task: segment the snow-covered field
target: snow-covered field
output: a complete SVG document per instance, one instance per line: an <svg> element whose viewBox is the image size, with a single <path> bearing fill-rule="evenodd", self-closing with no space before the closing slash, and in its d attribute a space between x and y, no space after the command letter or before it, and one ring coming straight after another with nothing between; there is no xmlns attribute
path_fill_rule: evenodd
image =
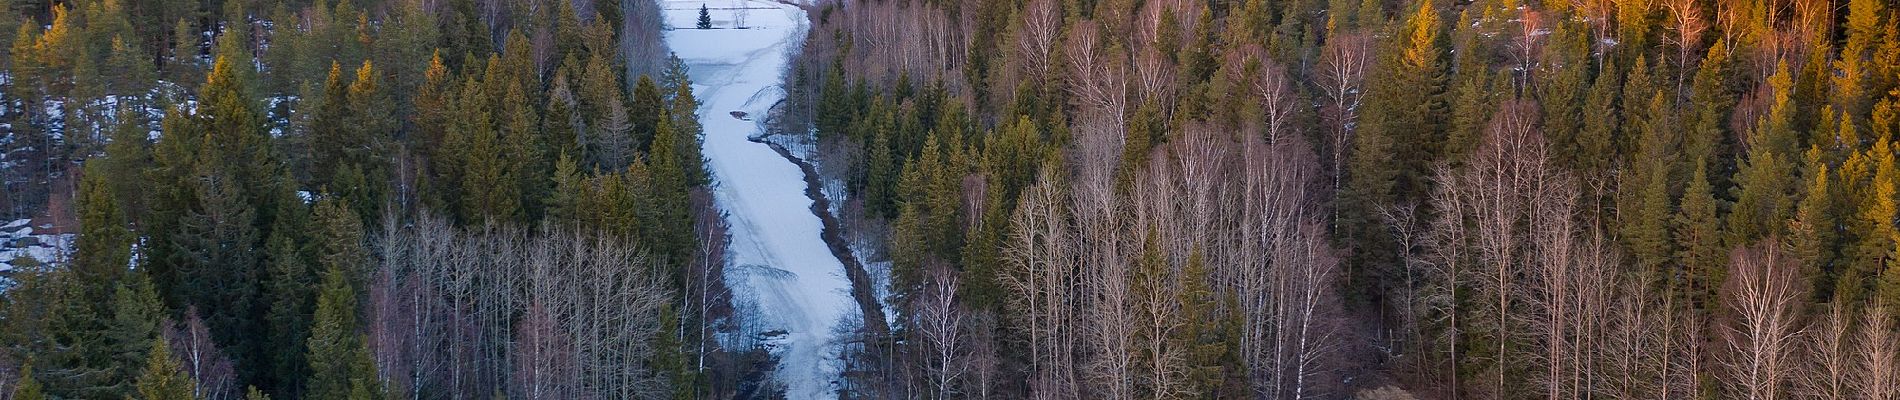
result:
<svg viewBox="0 0 1900 400"><path fill-rule="evenodd" d="M700 111L705 133L703 149L716 184L715 198L731 226L731 254L727 277L746 332L784 332L782 337L773 339L773 353L781 359L776 373L791 399L836 398L837 378L842 366L838 353L836 326L856 308L850 297L844 267L821 238L822 222L812 211L802 170L766 145L747 140L762 133L764 116L784 95L779 79L792 50L797 48L805 33L806 16L800 8L776 2L748 0L665 0L668 44L688 65L703 107ZM710 7L715 30L694 29L701 4ZM733 29L742 15L747 29ZM743 120L730 115L735 110L749 115Z"/></svg>

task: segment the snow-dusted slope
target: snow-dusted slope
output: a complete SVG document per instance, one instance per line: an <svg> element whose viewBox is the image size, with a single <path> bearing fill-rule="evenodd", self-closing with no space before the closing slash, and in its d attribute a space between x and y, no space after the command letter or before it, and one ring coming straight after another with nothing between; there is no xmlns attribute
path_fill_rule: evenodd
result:
<svg viewBox="0 0 1900 400"><path fill-rule="evenodd" d="M716 185L716 202L726 214L732 236L728 281L748 330L756 332L785 331L774 351L780 358L777 374L791 399L836 398L836 381L840 368L833 330L844 316L855 310L843 266L821 239L821 220L812 212L802 171L766 145L747 140L763 130L759 122L784 95L779 82L790 50L797 48L804 34L806 17L801 9L777 2L742 0L668 0L663 3L672 30L666 35L669 46L688 64L699 100L705 133L703 150ZM701 4L708 6L716 29L694 30ZM748 29L731 29L741 17ZM734 117L734 111L746 113L746 119Z"/></svg>

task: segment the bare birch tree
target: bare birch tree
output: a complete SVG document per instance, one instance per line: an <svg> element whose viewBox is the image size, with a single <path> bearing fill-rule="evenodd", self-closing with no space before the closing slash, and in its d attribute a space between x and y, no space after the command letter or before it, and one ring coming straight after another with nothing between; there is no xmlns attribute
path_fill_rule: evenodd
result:
<svg viewBox="0 0 1900 400"><path fill-rule="evenodd" d="M1730 276L1726 284L1726 306L1733 319L1722 330L1728 355L1723 361L1726 377L1720 380L1728 389L1728 394L1737 398L1756 400L1772 400L1783 398L1792 371L1797 365L1794 351L1803 328L1798 315L1800 301L1804 296L1794 279L1798 269L1773 238L1754 246L1736 248L1731 255Z"/></svg>
<svg viewBox="0 0 1900 400"><path fill-rule="evenodd" d="M1071 286L1073 265L1064 191L1054 168L1045 168L1036 184L1026 190L1011 219L1012 232L1005 248L1007 271L999 278L1011 295L1006 302L1021 320L1016 324L1028 340L1031 397L1037 399L1073 398L1074 382L1069 366L1073 360L1071 307L1074 293Z"/></svg>

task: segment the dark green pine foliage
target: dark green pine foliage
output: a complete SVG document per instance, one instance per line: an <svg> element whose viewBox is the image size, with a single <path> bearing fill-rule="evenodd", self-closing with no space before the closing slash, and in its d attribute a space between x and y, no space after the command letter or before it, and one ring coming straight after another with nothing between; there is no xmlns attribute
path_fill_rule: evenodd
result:
<svg viewBox="0 0 1900 400"><path fill-rule="evenodd" d="M577 111L578 100L569 82L568 68L561 68L556 71L546 95L547 101L542 112L543 117L540 130L550 155L557 159L564 156L571 157L580 155L580 132L584 126Z"/></svg>
<svg viewBox="0 0 1900 400"><path fill-rule="evenodd" d="M106 145L106 158L94 162L102 163L100 172L106 177L112 192L117 194L111 197L116 201L129 222L137 223L145 213L144 192L145 180L141 178L145 170L153 164L153 160L148 122L141 112L130 109L124 109L119 112L120 119L118 124L111 129L111 142Z"/></svg>
<svg viewBox="0 0 1900 400"><path fill-rule="evenodd" d="M679 333L684 318L674 305L670 303L661 306L659 314L659 329L651 342L655 349L652 364L656 375L668 382L672 390L668 398L676 400L691 400L696 398L702 383L701 375L693 368L685 344L680 339Z"/></svg>
<svg viewBox="0 0 1900 400"><path fill-rule="evenodd" d="M814 123L817 137L822 138L844 135L858 112L857 106L853 104L846 88L848 83L841 63L835 61L826 73L819 91L819 98L814 111Z"/></svg>
<svg viewBox="0 0 1900 400"><path fill-rule="evenodd" d="M1637 156L1629 160L1629 171L1624 178L1618 206L1622 236L1639 268L1646 273L1659 273L1672 259L1676 242L1671 238L1667 222L1673 208L1670 182L1674 181L1671 175L1678 152L1677 132L1670 114L1670 103L1662 92L1654 92L1645 103L1649 120L1629 126L1640 134Z"/></svg>
<svg viewBox="0 0 1900 400"><path fill-rule="evenodd" d="M1727 255L1718 214L1719 201L1715 196L1707 172L1707 163L1703 161L1692 161L1695 165L1680 200L1677 212L1672 221L1673 237L1679 245L1675 261L1681 268L1668 277L1672 293L1684 300L1676 303L1691 307L1714 307L1716 289L1726 276Z"/></svg>
<svg viewBox="0 0 1900 400"><path fill-rule="evenodd" d="M149 354L145 366L137 380L137 400L191 400L195 398L194 394L196 383L183 367L181 361L172 355L169 345L161 337L149 340Z"/></svg>
<svg viewBox="0 0 1900 400"><path fill-rule="evenodd" d="M865 148L865 155L867 159L863 173L862 193L868 214L882 218L895 218L898 212L896 193L897 176L901 170L900 164L895 160L889 131L878 130L872 133L870 145Z"/></svg>
<svg viewBox="0 0 1900 400"><path fill-rule="evenodd" d="M963 243L961 197L961 184L965 171L960 143L942 144L937 136L930 136L919 158L905 166L896 190L900 209L893 228L893 284L899 292L905 293L923 283L925 265L933 260L957 265Z"/></svg>
<svg viewBox="0 0 1900 400"><path fill-rule="evenodd" d="M1376 66L1369 70L1361 132L1355 136L1348 167L1346 186L1340 195L1339 227L1359 266L1349 287L1355 287L1359 293L1378 293L1380 282L1393 281L1378 278L1393 264L1394 244L1389 232L1376 217L1378 208L1425 190L1425 175L1441 147L1446 114L1443 96L1448 70L1441 16L1431 0L1417 4L1387 44Z"/></svg>
<svg viewBox="0 0 1900 400"><path fill-rule="evenodd" d="M1834 204L1839 200L1832 184L1834 177L1819 147L1811 147L1804 155L1802 196L1788 225L1787 243L1790 249L1790 254L1801 266L1801 276L1808 278L1813 285L1810 291L1816 303L1826 303L1831 300L1836 277L1830 266L1834 259L1838 220L1834 215Z"/></svg>
<svg viewBox="0 0 1900 400"><path fill-rule="evenodd" d="M487 220L503 221L515 219L520 211L520 197L505 164L503 145L494 125L489 100L482 93L481 82L470 76L465 82L459 96L461 103L459 115L445 143L452 165L451 176L459 178L455 189L448 192L460 200L461 220L466 223L480 223Z"/></svg>
<svg viewBox="0 0 1900 400"><path fill-rule="evenodd" d="M1591 85L1583 105L1581 130L1575 139L1575 168L1600 180L1614 162L1611 156L1616 148L1615 144L1622 122L1618 101L1623 90L1622 72L1613 64L1613 60L1606 60Z"/></svg>
<svg viewBox="0 0 1900 400"><path fill-rule="evenodd" d="M1187 383L1192 387L1187 392L1198 398L1230 398L1246 392L1246 373L1238 346L1241 337L1242 319L1238 311L1238 304L1230 294L1214 287L1211 274L1200 250L1195 249L1180 272L1180 298L1183 325L1178 331L1177 341L1188 357Z"/></svg>
<svg viewBox="0 0 1900 400"><path fill-rule="evenodd" d="M319 104L311 118L309 137L311 152L311 174L314 180L313 186L323 188L331 186L340 172L348 165L356 162L354 147L364 142L366 138L359 136L362 131L349 126L350 120L347 97L349 85L343 80L340 64L332 63L323 85L322 98L314 100Z"/></svg>
<svg viewBox="0 0 1900 400"><path fill-rule="evenodd" d="M177 269L171 296L179 306L195 306L209 311L206 319L215 338L233 350L240 365L261 365L262 343L250 339L264 336L258 316L258 288L262 272L260 248L277 202L290 201L278 162L274 159L258 105L250 99L247 83L230 62L219 60L204 87L199 113L182 122L181 130L167 129L167 141L178 135L187 147L173 173L184 191L177 206L177 222L172 231L157 231L169 241L170 259L153 258L155 262L169 262ZM245 369L246 378L260 370Z"/></svg>
<svg viewBox="0 0 1900 400"><path fill-rule="evenodd" d="M56 347L45 358L41 373L47 380L51 394L66 397L115 397L124 395L129 387L119 384L128 381L129 376L117 358L119 348L116 342L114 317L122 278L128 273L131 247L134 237L126 224L99 162L90 162L80 184L78 201L81 232L75 246L75 259L70 269L56 275L64 290L57 301L48 304L57 310L52 332Z"/></svg>
<svg viewBox="0 0 1900 400"><path fill-rule="evenodd" d="M114 346L113 363L120 368L118 379L122 382L130 382L139 365L147 359L150 348L150 341L161 336L161 321L165 319L167 314L149 278L142 272L133 272L127 274L116 291L110 341Z"/></svg>
<svg viewBox="0 0 1900 400"><path fill-rule="evenodd" d="M711 29L713 26L708 7L703 3L699 10L698 18L696 28L699 29Z"/></svg>
<svg viewBox="0 0 1900 400"><path fill-rule="evenodd" d="M363 334L359 332L360 321L357 316L357 295L353 289L349 271L359 266L326 263L311 334L307 347L307 356L310 374L306 386L306 399L358 399L360 394L379 394L381 390Z"/></svg>
<svg viewBox="0 0 1900 400"><path fill-rule="evenodd" d="M1747 135L1747 151L1733 179L1736 186L1733 190L1735 201L1725 224L1726 243L1731 246L1740 246L1779 233L1792 205L1791 177L1793 172L1791 164L1797 138L1793 124L1795 109L1792 98L1792 75L1785 62L1769 80L1771 95L1768 111Z"/></svg>
<svg viewBox="0 0 1900 400"><path fill-rule="evenodd" d="M631 119L631 137L633 148L641 152L650 152L652 143L656 137L660 121L663 117L666 106L656 82L649 76L642 75L636 83L632 95L627 111Z"/></svg>
<svg viewBox="0 0 1900 400"><path fill-rule="evenodd" d="M83 285L79 293L102 310L109 304L114 289L128 270L133 242L137 239L128 227L125 215L117 199L119 195L111 185L109 172L102 160L86 162L86 172L80 182L78 203L81 233L75 244L73 275Z"/></svg>
<svg viewBox="0 0 1900 400"><path fill-rule="evenodd" d="M309 261L307 242L303 228L303 216L306 212L301 204L291 204L292 209L281 212L266 243L267 273L265 292L266 303L265 320L268 326L267 347L273 349L302 349L309 334L314 304L317 280ZM294 393L304 375L307 364L301 351L275 351L269 356L270 381L256 383L281 393Z"/></svg>
<svg viewBox="0 0 1900 400"><path fill-rule="evenodd" d="M550 172L552 160L548 158L540 127L539 116L525 86L518 82L509 84L502 101L502 108L506 113L501 144L504 181L514 187L515 201L519 206L517 219L531 221L540 218L542 210L540 203L545 197L551 183Z"/></svg>
<svg viewBox="0 0 1900 400"><path fill-rule="evenodd" d="M19 371L19 380L15 383L11 393L11 400L44 400L48 399L44 386L39 381L32 365L28 364Z"/></svg>
<svg viewBox="0 0 1900 400"><path fill-rule="evenodd" d="M690 186L701 186L710 183L702 150L704 131L699 119L699 104L692 90L690 81L683 69L683 64L675 64L676 73L669 73L669 86L673 87L674 92L671 99L671 108L666 114L671 118L672 126L680 136L675 147L682 167L686 172Z"/></svg>
<svg viewBox="0 0 1900 400"><path fill-rule="evenodd" d="M642 236L650 249L654 249L657 256L661 256L661 264L680 272L690 258L694 245L692 216L689 211L689 190L691 183L685 160L678 150L685 140L680 132L672 126L667 118L661 116L652 152L647 159L650 176L649 203L641 209L645 212L640 218L646 231ZM675 283L675 289L681 289L685 283L683 274Z"/></svg>
<svg viewBox="0 0 1900 400"><path fill-rule="evenodd" d="M46 380L48 394L63 397L100 398L124 396L129 393L132 367L137 363L122 363L121 333L139 334L135 327L122 327L117 318L124 301L134 301L125 297L123 281L128 272L134 236L128 228L108 183L100 161L89 162L80 183L78 201L81 230L75 246L75 257L69 269L52 272L53 282L60 287L54 298L41 297L44 306L54 311L50 325L52 347L40 355L41 378ZM141 345L151 336L135 337L129 339ZM134 318L139 310L127 310L123 316ZM146 313L145 317L155 318L157 313Z"/></svg>

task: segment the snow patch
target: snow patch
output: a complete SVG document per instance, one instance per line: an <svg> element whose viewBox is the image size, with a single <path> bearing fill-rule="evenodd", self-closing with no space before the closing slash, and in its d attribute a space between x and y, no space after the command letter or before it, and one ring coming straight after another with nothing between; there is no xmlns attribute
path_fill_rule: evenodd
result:
<svg viewBox="0 0 1900 400"><path fill-rule="evenodd" d="M0 226L0 273L7 273L16 268L27 266L28 263L53 264L65 260L72 250L72 245L76 235L70 234L36 234L36 228L29 219L18 219Z"/></svg>

